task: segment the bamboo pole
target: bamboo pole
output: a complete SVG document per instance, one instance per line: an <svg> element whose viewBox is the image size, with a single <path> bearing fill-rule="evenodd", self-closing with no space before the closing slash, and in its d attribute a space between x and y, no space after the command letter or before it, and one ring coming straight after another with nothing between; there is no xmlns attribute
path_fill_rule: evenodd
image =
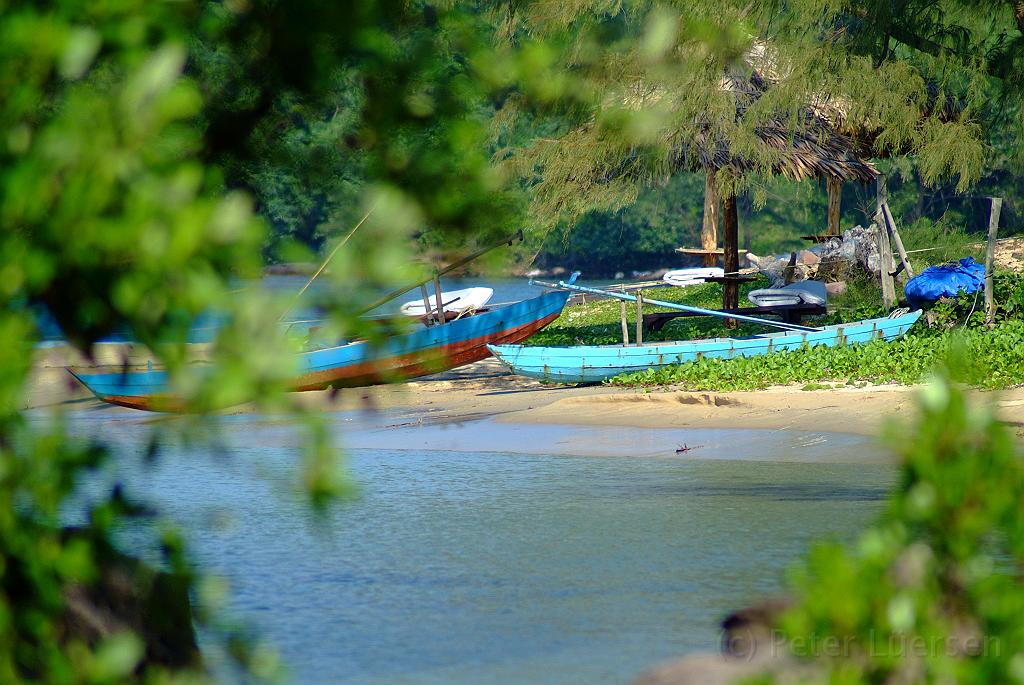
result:
<svg viewBox="0 0 1024 685"><path fill-rule="evenodd" d="M792 323L769 320L745 315L701 308L655 299L645 299L646 303L655 306L680 311L690 312L701 315L713 316L723 318L733 318L747 322L760 324L780 329L807 332L819 332L823 329L815 328ZM599 296L617 299L628 302L634 302L636 297L625 293L586 287L560 281L556 284L550 284L532 280L534 284L576 292L587 293Z"/></svg>
<svg viewBox="0 0 1024 685"><path fill-rule="evenodd" d="M420 289L424 307L424 321L427 326L432 326L432 319L430 315L432 308L430 304L428 291L425 284L421 284Z"/></svg>
<svg viewBox="0 0 1024 685"><path fill-rule="evenodd" d="M641 290L638 290L636 296L636 336L636 344L639 345L643 343L643 294Z"/></svg>
<svg viewBox="0 0 1024 685"><path fill-rule="evenodd" d="M624 300L620 300L620 315L621 327L623 346L629 346L629 335L627 318L626 303Z"/></svg>
<svg viewBox="0 0 1024 685"><path fill-rule="evenodd" d="M891 274L894 269L888 230L883 208L887 200L887 191L886 178L883 174L876 179L877 195L876 220L879 230L879 245L881 288L884 307L892 307L896 300L894 279Z"/></svg>
<svg viewBox="0 0 1024 685"><path fill-rule="evenodd" d="M363 224L376 208L376 203L366 213L344 238L334 247L328 256L317 270L309 279L297 293L288 307L279 317L279 321L283 320L292 309L304 293L314 281L324 270L337 253Z"/></svg>
<svg viewBox="0 0 1024 685"><path fill-rule="evenodd" d="M994 255L1002 202L1002 198L994 197L991 200L991 206L987 240L985 262L985 286L984 291L986 311L986 323L992 324L995 317L995 307L993 287Z"/></svg>
<svg viewBox="0 0 1024 685"><path fill-rule="evenodd" d="M909 279L914 277L914 272L909 260L907 252L904 247L902 240L887 202L882 204L883 213L890 231L898 253L905 270Z"/></svg>

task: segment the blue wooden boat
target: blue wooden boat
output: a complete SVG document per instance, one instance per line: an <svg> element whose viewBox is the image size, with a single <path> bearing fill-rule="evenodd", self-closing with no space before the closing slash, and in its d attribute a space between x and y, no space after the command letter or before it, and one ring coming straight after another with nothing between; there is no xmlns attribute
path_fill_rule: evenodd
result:
<svg viewBox="0 0 1024 685"><path fill-rule="evenodd" d="M812 346L823 345L831 347L869 342L877 339L894 340L903 336L920 317L921 310L896 316L830 326L808 331L783 331L740 338L725 338L633 345L575 346L553 347L513 345L490 345L491 352L514 373L541 380L564 383L589 383L600 382L623 373L644 371L705 358L722 358L749 357L777 351L798 349L805 345Z"/></svg>
<svg viewBox="0 0 1024 685"><path fill-rule="evenodd" d="M487 311L439 325L425 326L405 334L394 335L377 344L366 341L356 341L302 353L300 357L300 373L288 386L294 391L316 390L331 387L355 387L399 381L443 371L489 357L488 344L508 344L521 342L556 319L568 301L570 292L555 291L522 301L494 307ZM106 402L132 408L156 411L181 411L187 409L184 402L171 391L167 372L161 369L125 370L86 370L68 368L70 372L98 398Z"/></svg>

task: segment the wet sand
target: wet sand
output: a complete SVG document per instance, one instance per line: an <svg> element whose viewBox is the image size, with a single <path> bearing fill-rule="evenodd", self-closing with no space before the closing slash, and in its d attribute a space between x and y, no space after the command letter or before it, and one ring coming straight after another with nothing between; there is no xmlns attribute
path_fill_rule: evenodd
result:
<svg viewBox="0 0 1024 685"><path fill-rule="evenodd" d="M648 390L594 386L575 387L545 384L514 376L492 359L399 385L294 394L296 401L308 407L328 412L357 411L370 419L366 429L466 422L485 418L492 419L492 433L501 424L611 426L627 429L741 429L849 434L875 436L887 421L912 415L915 387L892 385L805 391L799 386L776 387L758 391L730 392L696 392L667 389ZM57 407L72 410L93 410L102 408L127 415L147 416L133 410L109 407L91 397L63 368L68 365L84 365L88 363L64 347L40 349L31 379L26 408ZM994 402L1000 417L1019 431L1024 427L1024 387L997 392L974 392L980 401ZM146 363L146 353L128 346L112 344L100 349L96 363ZM253 408L241 407L225 412L229 414L250 413Z"/></svg>

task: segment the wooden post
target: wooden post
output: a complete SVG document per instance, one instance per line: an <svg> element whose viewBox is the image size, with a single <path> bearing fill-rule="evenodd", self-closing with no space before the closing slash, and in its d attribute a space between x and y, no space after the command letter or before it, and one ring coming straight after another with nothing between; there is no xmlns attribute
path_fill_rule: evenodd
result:
<svg viewBox="0 0 1024 685"><path fill-rule="evenodd" d="M993 283L994 255L998 231L999 218L1001 210L1002 198L994 197L991 200L991 206L985 258L985 287L984 291L986 311L986 323L992 324L995 317L995 305L993 293Z"/></svg>
<svg viewBox="0 0 1024 685"><path fill-rule="evenodd" d="M437 305L437 319L439 324L444 324L445 320L444 307L440 279L439 275L435 273L433 281L435 290L435 297Z"/></svg>
<svg viewBox="0 0 1024 685"><path fill-rule="evenodd" d="M626 303L625 300L620 300L620 308L621 326L623 346L629 346L629 338L626 307Z"/></svg>
<svg viewBox="0 0 1024 685"><path fill-rule="evenodd" d="M828 195L827 230L827 235L839 235L840 231L841 211L841 200L843 181L840 177L826 176L826 186Z"/></svg>
<svg viewBox="0 0 1024 685"><path fill-rule="evenodd" d="M706 176L703 218L701 234L701 246L703 250L716 250L718 245L717 231L719 208L719 201L714 170L708 169ZM712 267L716 265L717 257L714 253L709 253L702 256L702 262L704 267Z"/></svg>
<svg viewBox="0 0 1024 685"><path fill-rule="evenodd" d="M425 283L420 285L421 294L424 306L424 320L426 325L428 326L432 325L431 314L432 307L430 304L428 292Z"/></svg>
<svg viewBox="0 0 1024 685"><path fill-rule="evenodd" d="M889 233L886 227L884 213L879 212L876 217L879 235L879 248L881 285L883 305L889 309L896 303L895 281L892 275L895 268L889 237Z"/></svg>
<svg viewBox="0 0 1024 685"><path fill-rule="evenodd" d="M636 344L639 345L643 343L643 297L642 290L638 289L636 295Z"/></svg>
<svg viewBox="0 0 1024 685"><path fill-rule="evenodd" d="M884 214L883 207L887 200L887 191L886 178L883 174L876 179L877 197L876 222L878 227L879 239L879 260L883 306L891 308L896 302L895 285L892 275L894 268L887 224Z"/></svg>
<svg viewBox="0 0 1024 685"><path fill-rule="evenodd" d="M723 198L723 204L724 254L723 259L724 271L727 278L737 276L739 271L738 236L738 218L735 194L729 194ZM739 308L739 282L727 280L723 285L723 309ZM735 328L737 324L736 319L725 319L726 328Z"/></svg>
<svg viewBox="0 0 1024 685"><path fill-rule="evenodd" d="M891 212L888 206L887 202L882 204L883 214L900 258L906 272L908 280L914 277L914 272L903 244Z"/></svg>

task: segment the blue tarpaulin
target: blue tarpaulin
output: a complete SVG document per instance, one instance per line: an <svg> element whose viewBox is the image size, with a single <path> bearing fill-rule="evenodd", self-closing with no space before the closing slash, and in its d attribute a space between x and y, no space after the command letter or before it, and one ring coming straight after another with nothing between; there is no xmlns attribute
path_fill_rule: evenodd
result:
<svg viewBox="0 0 1024 685"><path fill-rule="evenodd" d="M923 272L908 281L905 287L905 293L910 304L915 307L934 302L942 297L954 297L960 293L973 293L983 288L985 277L984 265L976 262L971 256L955 262L926 268Z"/></svg>

